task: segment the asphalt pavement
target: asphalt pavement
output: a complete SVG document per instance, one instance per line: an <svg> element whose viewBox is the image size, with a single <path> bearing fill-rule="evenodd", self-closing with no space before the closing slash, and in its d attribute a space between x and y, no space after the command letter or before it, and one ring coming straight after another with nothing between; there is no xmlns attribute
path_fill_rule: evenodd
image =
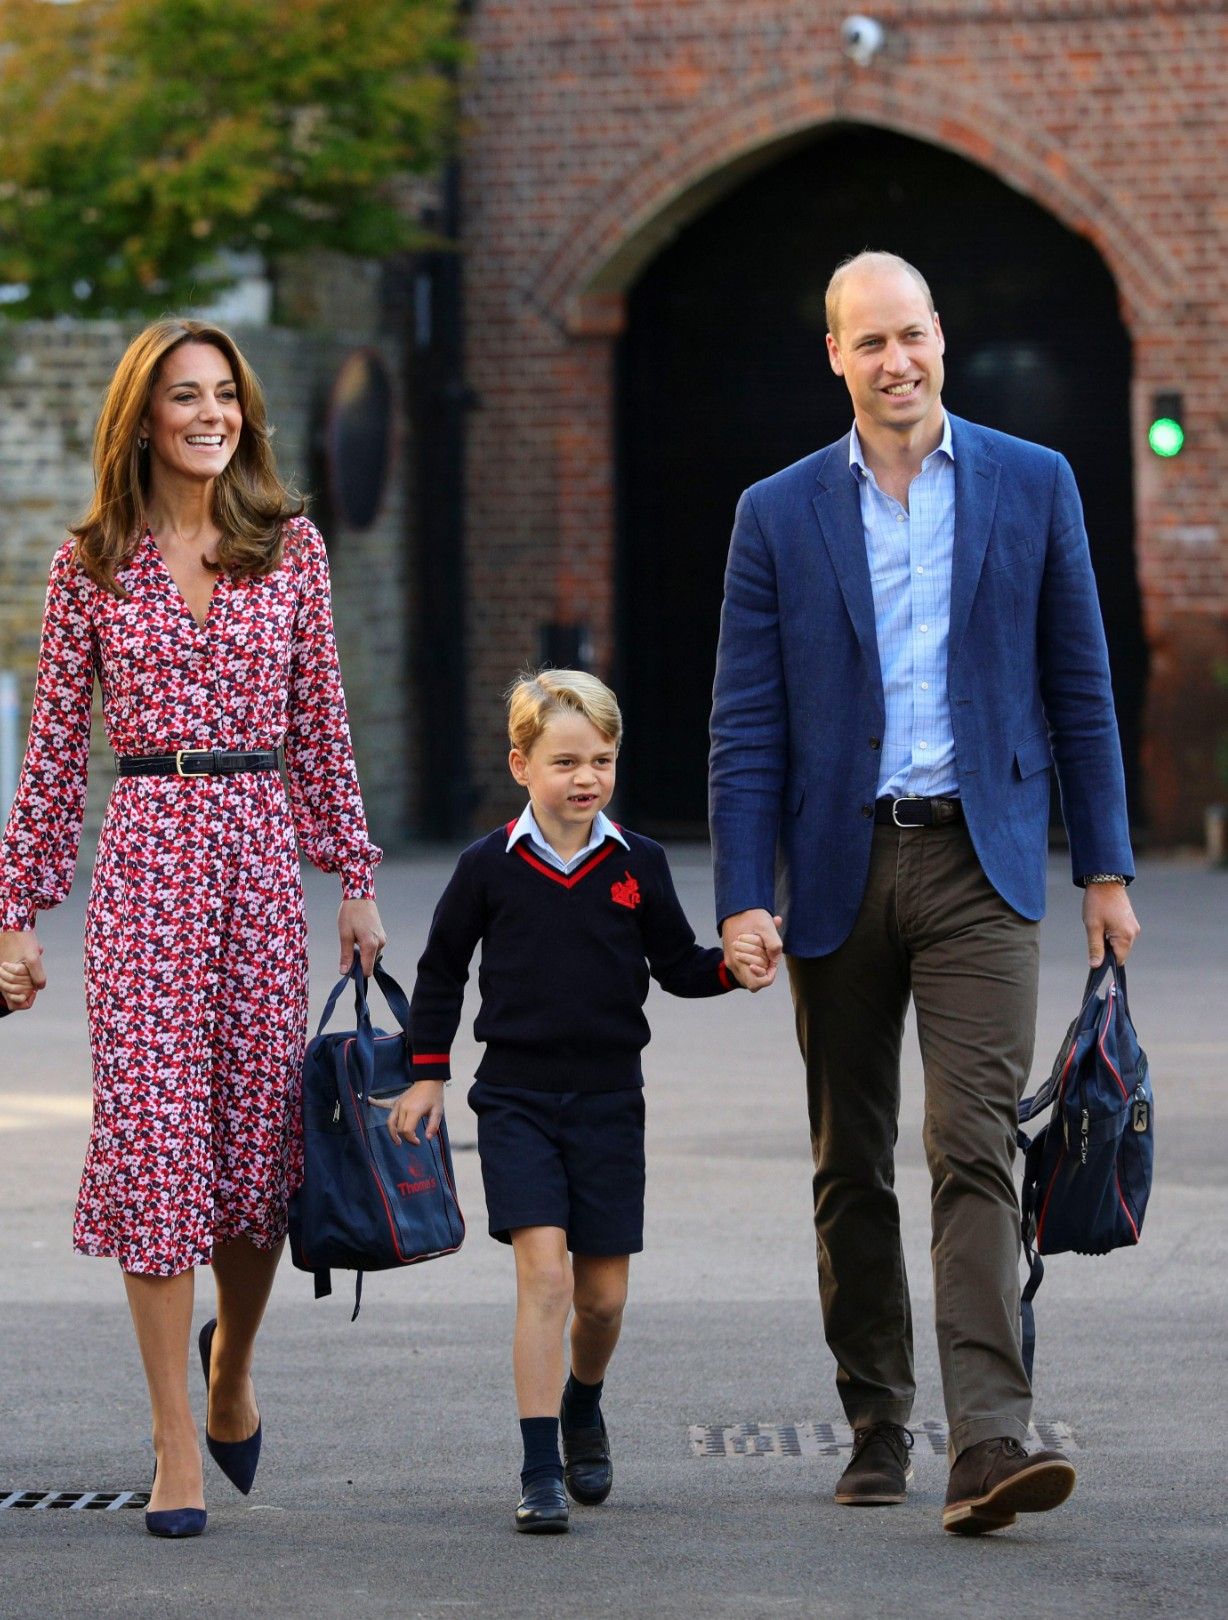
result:
<svg viewBox="0 0 1228 1620"><path fill-rule="evenodd" d="M123 1494L147 1491L152 1462L147 1403L117 1267L71 1253L70 1216L90 1121L79 951L86 879L41 929L52 986L33 1012L0 1023L0 1616L264 1616L735 1617L1160 1616L1172 1619L1228 1614L1228 1376L1228 1090L1228 874L1189 860L1147 859L1133 892L1144 930L1130 968L1131 1009L1151 1062L1157 1102L1156 1183L1140 1247L1101 1258L1053 1257L1038 1303L1036 1417L1040 1434L1069 1444L1080 1482L1067 1507L979 1541L943 1535L944 1427L933 1334L919 1056L908 1033L898 1176L917 1326L916 1481L906 1504L885 1510L838 1509L830 1498L848 1443L817 1308L803 1091L786 988L692 1004L652 991L648 1055L649 1182L647 1251L635 1260L624 1336L606 1386L617 1482L607 1505L574 1512L569 1536L529 1539L512 1531L519 1451L509 1352L514 1293L509 1251L488 1239L464 1077L476 1058L468 1010L448 1106L468 1235L460 1254L402 1273L371 1276L354 1324L345 1287L317 1303L308 1277L283 1264L259 1347L256 1380L267 1438L254 1493L243 1499L206 1459L209 1528L198 1542L150 1539ZM1043 945L1037 1077L1042 1076L1076 1006L1085 976L1077 894L1055 858ZM408 984L452 851L385 865L379 882L392 970ZM316 1009L335 980L334 883L308 874ZM702 938L713 938L708 851L686 845L670 852L681 895ZM212 1313L208 1272L198 1279L197 1326ZM193 1364L193 1388L203 1417L204 1386Z"/></svg>

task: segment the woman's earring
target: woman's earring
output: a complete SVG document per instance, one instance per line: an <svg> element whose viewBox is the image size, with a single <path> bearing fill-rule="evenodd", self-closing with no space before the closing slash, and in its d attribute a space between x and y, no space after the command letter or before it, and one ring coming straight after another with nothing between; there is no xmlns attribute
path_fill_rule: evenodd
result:
<svg viewBox="0 0 1228 1620"><path fill-rule="evenodd" d="M143 453L148 447L149 439L144 436L138 436L138 450Z"/></svg>

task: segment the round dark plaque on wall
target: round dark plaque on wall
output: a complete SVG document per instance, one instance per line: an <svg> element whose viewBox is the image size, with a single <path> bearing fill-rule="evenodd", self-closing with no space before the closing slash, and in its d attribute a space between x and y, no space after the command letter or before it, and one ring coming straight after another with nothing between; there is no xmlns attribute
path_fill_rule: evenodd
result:
<svg viewBox="0 0 1228 1620"><path fill-rule="evenodd" d="M326 471L330 506L343 524L358 531L370 527L379 513L392 455L394 427L394 389L390 369L374 349L364 348L350 352L339 368L330 392L325 433Z"/></svg>

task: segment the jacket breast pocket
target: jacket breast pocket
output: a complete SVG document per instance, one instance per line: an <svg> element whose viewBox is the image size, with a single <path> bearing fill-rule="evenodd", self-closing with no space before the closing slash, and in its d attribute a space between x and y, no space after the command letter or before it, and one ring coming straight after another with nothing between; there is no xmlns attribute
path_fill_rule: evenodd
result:
<svg viewBox="0 0 1228 1620"><path fill-rule="evenodd" d="M1014 537L997 545L991 544L985 555L984 568L989 571L1028 570L1032 566L1033 548L1030 539Z"/></svg>
<svg viewBox="0 0 1228 1620"><path fill-rule="evenodd" d="M1041 771L1051 768L1053 762L1049 738L1047 732L1037 732L1024 740L1015 748L1015 766L1020 778L1024 779Z"/></svg>

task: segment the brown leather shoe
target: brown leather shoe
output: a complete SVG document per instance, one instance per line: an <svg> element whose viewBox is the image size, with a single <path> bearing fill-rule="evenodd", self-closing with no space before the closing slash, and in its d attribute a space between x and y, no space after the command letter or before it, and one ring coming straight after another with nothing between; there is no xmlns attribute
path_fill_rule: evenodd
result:
<svg viewBox="0 0 1228 1620"><path fill-rule="evenodd" d="M900 1425L883 1422L854 1429L854 1439L851 1459L837 1485L834 1497L837 1504L859 1506L894 1505L905 1501L907 1482L914 1476L909 1454L913 1444L912 1433Z"/></svg>
<svg viewBox="0 0 1228 1620"><path fill-rule="evenodd" d="M1049 1511L1066 1501L1075 1487L1075 1468L1059 1450L1043 1450L1029 1454L1018 1441L1002 1436L975 1444L959 1454L951 1470L943 1513L943 1528L955 1534L979 1535L1012 1525L1018 1513Z"/></svg>

